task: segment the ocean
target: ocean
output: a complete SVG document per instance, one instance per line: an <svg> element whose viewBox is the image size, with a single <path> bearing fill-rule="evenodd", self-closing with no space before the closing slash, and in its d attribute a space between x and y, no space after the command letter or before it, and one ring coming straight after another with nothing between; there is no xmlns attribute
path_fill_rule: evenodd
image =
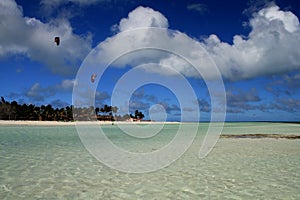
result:
<svg viewBox="0 0 300 200"><path fill-rule="evenodd" d="M130 173L117 170L96 159L85 147L81 141L75 126L60 126L0 125L0 199L131 199L252 199L300 199L300 139L248 138L220 138L209 154L203 159L199 159L199 150L209 123L200 123L198 132L191 145L178 159L161 169L146 173ZM158 151L170 143L177 133L179 124L167 124L155 135L149 138L137 138L123 133L117 125L102 125L101 128L107 137L113 144L126 151L141 154L154 151ZM249 122L247 123L226 123L221 134L279 134L300 135L300 124ZM135 128L128 125L127 130L134 132ZM120 165L128 161L124 159L118 161ZM113 159L117 159L119 155L112 155ZM106 152L110 149L101 149ZM143 165L143 160L138 164Z"/></svg>

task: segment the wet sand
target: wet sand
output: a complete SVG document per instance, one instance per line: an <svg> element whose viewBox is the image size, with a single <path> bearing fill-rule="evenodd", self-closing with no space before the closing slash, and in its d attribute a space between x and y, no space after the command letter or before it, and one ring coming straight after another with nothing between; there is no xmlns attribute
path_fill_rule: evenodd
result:
<svg viewBox="0 0 300 200"><path fill-rule="evenodd" d="M269 138L278 139L282 138L287 139L300 139L300 135L295 135L279 134L238 134L240 135L232 134L225 134L227 135L222 135L219 137L224 138L249 138L256 139Z"/></svg>

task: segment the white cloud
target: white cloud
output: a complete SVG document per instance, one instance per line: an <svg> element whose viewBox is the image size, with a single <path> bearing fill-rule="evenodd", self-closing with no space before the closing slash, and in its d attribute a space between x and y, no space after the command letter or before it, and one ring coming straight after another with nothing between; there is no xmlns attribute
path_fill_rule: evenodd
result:
<svg viewBox="0 0 300 200"><path fill-rule="evenodd" d="M192 4L188 4L187 7L188 10L192 10L196 11L201 14L203 14L209 11L208 10L208 9L206 5L204 4L199 3L196 3Z"/></svg>
<svg viewBox="0 0 300 200"><path fill-rule="evenodd" d="M75 80L65 79L67 80L63 80L61 84L57 85L57 87L65 90L71 90L73 88Z"/></svg>
<svg viewBox="0 0 300 200"><path fill-rule="evenodd" d="M74 74L81 62L90 50L91 48L91 36L89 35L84 37L74 34L71 26L68 20L60 18L61 19L54 19L45 24L43 22L35 18L30 18L23 15L22 8L17 5L14 0L1 0L0 5L0 57L5 57L10 55L21 54L28 57L33 60L43 63L54 73L58 74L67 75ZM54 37L59 36L61 40L60 46L56 46L54 42Z"/></svg>
<svg viewBox="0 0 300 200"><path fill-rule="evenodd" d="M135 66L142 65L147 65L146 70L151 73L156 72L167 75L172 75L181 73L187 76L198 77L200 76L185 59L192 61L196 64L207 78L211 78L216 76L215 70L212 70L213 65L210 59L206 54L204 49L201 47L199 42L189 38L186 34L176 31L172 32L167 29L149 27L147 28L142 28L126 31L107 39L97 47L95 51L88 60L90 61L89 65L92 65L94 60L101 62L101 64L107 64L114 60L113 65L117 67L124 67L127 65ZM169 70L171 66L174 70Z"/></svg>
<svg viewBox="0 0 300 200"><path fill-rule="evenodd" d="M31 101L36 101L40 102L50 97L52 97L59 93L71 93L75 81L74 80L66 79L61 82L57 84L45 87L43 87L38 83L33 84L30 88L25 90L22 92L18 93L12 92L9 96L13 98L18 97L25 97L29 99Z"/></svg>
<svg viewBox="0 0 300 200"><path fill-rule="evenodd" d="M49 10L49 11L58 7L61 5L69 3L72 3L77 4L81 6L87 6L95 4L95 3L108 1L110 0L41 0L40 4L47 10Z"/></svg>
<svg viewBox="0 0 300 200"><path fill-rule="evenodd" d="M160 13L148 7L144 7L140 6L128 14L128 18L123 18L120 22L118 27L120 31L124 31L138 28L149 27L168 28L168 20Z"/></svg>
<svg viewBox="0 0 300 200"><path fill-rule="evenodd" d="M69 2L76 3L82 5L88 5L96 3L94 2L104 1L106 0L41 0L41 4L51 5L55 5L64 4Z"/></svg>
<svg viewBox="0 0 300 200"><path fill-rule="evenodd" d="M300 69L300 51L298 47L300 44L300 29L298 17L288 11L285 12L280 10L278 6L273 5L272 7L265 8L254 14L249 23L252 30L247 37L236 35L234 37L232 45L220 41L216 35L211 35L205 42L205 47L209 52L221 71L224 77L233 80L251 78L261 76L288 72L293 70Z"/></svg>
<svg viewBox="0 0 300 200"><path fill-rule="evenodd" d="M168 21L162 14L150 8L140 7L130 13L127 18L121 20L117 28L123 32L107 39L102 43L98 54L104 62L108 62L117 58L124 54L129 49L134 50L144 46L148 47L152 44L157 44L168 49L171 49L179 55L172 54L161 51L150 49L139 50L122 57L115 62L115 66L122 66L129 65L136 66L142 64L151 64L157 68L149 69L149 72L158 72L166 75L170 74L169 69L163 66L168 65L172 67L177 71L188 77L199 77L195 70L191 68L189 64L183 61L183 57L197 65L198 69L207 77L212 78L217 77L216 71L212 70L212 63L205 53L199 46L200 45L205 48L218 67L223 77L230 80L236 80L245 79L274 74L285 73L294 70L300 69L300 31L299 20L292 12L286 11L281 11L277 5L272 5L261 10L253 15L249 22L251 30L248 36L235 35L233 39L233 44L222 42L217 35L210 35L208 38L201 42L178 31L170 31L166 29L162 29L153 31L153 27L168 28ZM143 27L145 29L133 29ZM153 65L153 63L157 63L161 65Z"/></svg>
<svg viewBox="0 0 300 200"><path fill-rule="evenodd" d="M271 6L273 7L266 8L259 11L258 15L264 17L270 21L277 21L277 20L283 23L284 27L287 31L292 32L297 31L298 28L299 30L299 21L297 17L291 12L287 11L285 12L280 10L278 6Z"/></svg>
<svg viewBox="0 0 300 200"><path fill-rule="evenodd" d="M39 83L35 83L28 91L22 94L19 95L21 96L25 96L31 100L36 101L44 101L44 99L55 95L55 91L51 88L42 88Z"/></svg>
<svg viewBox="0 0 300 200"><path fill-rule="evenodd" d="M52 101L51 100L50 105L52 105L53 108L64 108L68 106L70 106L70 104L66 102L61 100L62 99L57 99Z"/></svg>
<svg viewBox="0 0 300 200"><path fill-rule="evenodd" d="M70 18L77 14L76 11L77 8L81 9L85 7L102 4L104 8L115 8L116 6L120 6L127 5L134 2L131 0L41 0L40 2L41 8L41 12L42 12L44 16L49 16L58 12L59 15L63 14L63 15L67 14ZM65 5L73 5L68 8L68 12L66 13ZM60 10L62 10L65 12L60 12Z"/></svg>

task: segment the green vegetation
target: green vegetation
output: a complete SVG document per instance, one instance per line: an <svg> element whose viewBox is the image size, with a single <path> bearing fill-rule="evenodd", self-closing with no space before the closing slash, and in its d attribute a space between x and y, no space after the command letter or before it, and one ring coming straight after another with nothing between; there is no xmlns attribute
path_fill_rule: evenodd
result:
<svg viewBox="0 0 300 200"><path fill-rule="evenodd" d="M97 107L95 108L92 106L88 108L75 108L72 106L67 106L63 108L53 108L51 104L46 105L36 106L32 104L23 104L21 105L14 101L11 102L5 101L4 97L1 97L0 106L0 120L22 120L45 121L65 121L84 120L95 120L95 119L103 121L123 121L128 120L131 118L134 120L140 120L144 118L144 114L136 109L134 115L130 114L126 114L122 116L116 114L119 108L115 106L110 106L106 105L102 108Z"/></svg>

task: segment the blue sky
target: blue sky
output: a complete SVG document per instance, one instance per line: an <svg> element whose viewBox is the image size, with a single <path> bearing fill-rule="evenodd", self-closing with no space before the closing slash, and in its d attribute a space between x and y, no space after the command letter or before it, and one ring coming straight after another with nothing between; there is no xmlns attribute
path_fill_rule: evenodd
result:
<svg viewBox="0 0 300 200"><path fill-rule="evenodd" d="M194 121L197 116L195 110L200 110L200 120L205 121L210 120L212 109L211 94L216 98L216 113L225 111L220 108L225 102L219 98L221 94L207 87L207 81L214 81L217 76L214 70L208 66L215 64L224 84L226 103L226 121L300 121L300 27L299 23L300 5L297 0L280 0L276 1L258 0L233 1L201 0L186 1L180 0L153 1L149 0L34 0L1 0L0 5L0 95L9 101L15 100L21 103L31 103L36 105L49 104L59 107L73 104L72 93L74 84L80 76L80 70L84 71L93 60L93 56L87 57L93 48L101 53L100 61L113 57L119 58L108 66L103 74L97 76L95 83L87 82L87 90L95 88L95 105L100 107L105 104L118 103L119 113L123 114L138 109L144 112L149 120L149 112L158 120L162 120L166 114L168 120L180 121L184 113L192 117L185 119ZM163 43L174 53L155 50L138 50L122 56L117 54L132 45L136 48L147 44ZM129 78L138 87L133 91L124 91L132 86L123 83L121 88L114 89L123 76ZM144 35L135 28L149 29L153 28L166 29L167 36L156 31L150 31L148 37L140 40ZM198 66L195 67L208 76L208 80L195 71L192 66L183 61L182 56ZM188 98L185 80L189 83L195 94L197 99ZM104 65L99 64L87 70L89 74L104 70ZM202 59L194 55L206 51L208 57ZM60 36L61 44L57 47L54 42L54 36ZM153 80L153 83L143 85L140 80ZM139 66L145 66L138 73L138 79L135 73ZM166 85L162 86L158 80L164 80ZM129 31L130 35L122 35L123 31ZM128 102L121 100L129 95ZM209 58L214 61L209 63ZM85 59L86 64L82 64Z"/></svg>

